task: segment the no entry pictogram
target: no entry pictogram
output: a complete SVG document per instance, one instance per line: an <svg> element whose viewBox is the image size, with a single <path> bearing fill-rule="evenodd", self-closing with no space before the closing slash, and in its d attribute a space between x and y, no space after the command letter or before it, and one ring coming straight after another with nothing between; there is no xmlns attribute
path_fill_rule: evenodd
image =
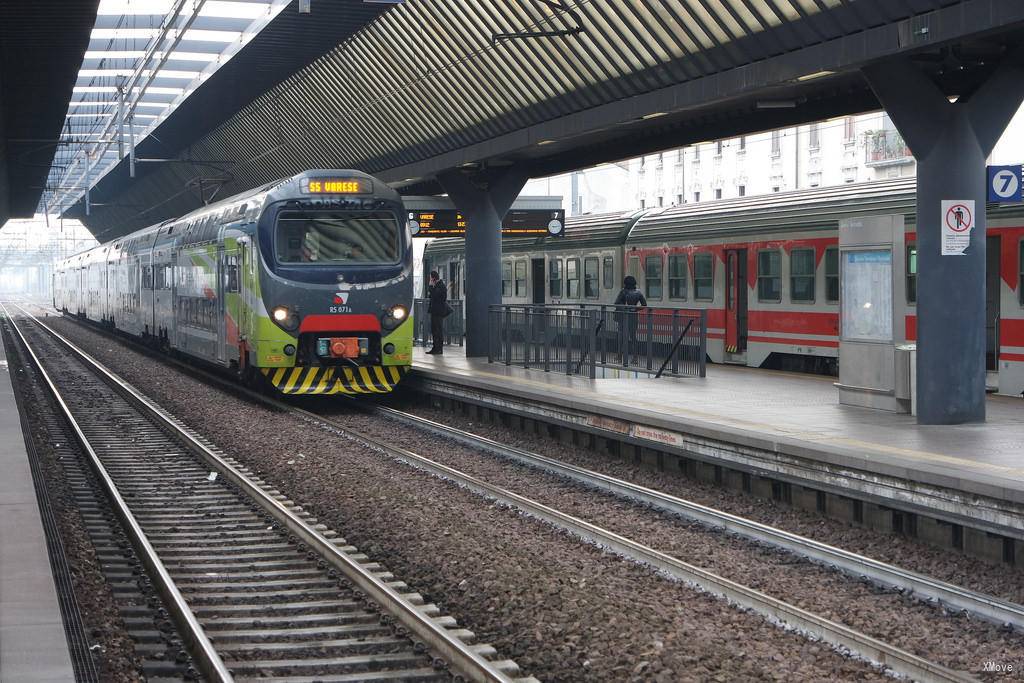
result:
<svg viewBox="0 0 1024 683"><path fill-rule="evenodd" d="M956 203L949 207L945 215L945 221L948 228L957 233L962 233L970 230L973 224L973 215L971 209L966 205L962 203Z"/></svg>

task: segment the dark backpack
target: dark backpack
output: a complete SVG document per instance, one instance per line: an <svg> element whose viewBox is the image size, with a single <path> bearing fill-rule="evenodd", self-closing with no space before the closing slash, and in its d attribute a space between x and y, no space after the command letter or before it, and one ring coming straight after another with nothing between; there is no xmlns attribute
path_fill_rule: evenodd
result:
<svg viewBox="0 0 1024 683"><path fill-rule="evenodd" d="M638 306L642 300L643 297L639 290L634 289L632 290L625 290L623 296L624 305L631 306Z"/></svg>

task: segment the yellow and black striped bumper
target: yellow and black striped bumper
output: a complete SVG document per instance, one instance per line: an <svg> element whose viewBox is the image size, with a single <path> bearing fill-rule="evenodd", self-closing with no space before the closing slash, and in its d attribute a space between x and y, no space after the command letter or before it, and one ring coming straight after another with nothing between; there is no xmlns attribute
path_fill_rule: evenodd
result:
<svg viewBox="0 0 1024 683"><path fill-rule="evenodd" d="M280 392L287 395L378 394L390 392L409 369L409 366L373 366L356 368L344 367L306 367L284 368L261 368L261 371L269 382Z"/></svg>

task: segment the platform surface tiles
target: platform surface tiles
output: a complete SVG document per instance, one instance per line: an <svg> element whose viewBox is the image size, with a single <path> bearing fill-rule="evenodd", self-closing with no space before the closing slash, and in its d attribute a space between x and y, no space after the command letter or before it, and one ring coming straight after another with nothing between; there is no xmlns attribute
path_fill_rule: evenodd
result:
<svg viewBox="0 0 1024 683"><path fill-rule="evenodd" d="M430 356L416 349L414 367L420 377L447 381L587 413L607 416L628 425L640 424L666 430L666 444L675 434L711 439L945 487L1020 503L1024 502L1024 399L990 395L987 405L987 423L950 426L919 426L913 416L840 405L834 378L731 366L708 364L707 378L652 378L645 374L620 378L590 379L487 363L487 359L466 359L462 348L447 346L443 356Z"/></svg>
<svg viewBox="0 0 1024 683"><path fill-rule="evenodd" d="M50 682L75 680L53 578L18 409L15 401L5 349L0 343L0 474L0 682Z"/></svg>

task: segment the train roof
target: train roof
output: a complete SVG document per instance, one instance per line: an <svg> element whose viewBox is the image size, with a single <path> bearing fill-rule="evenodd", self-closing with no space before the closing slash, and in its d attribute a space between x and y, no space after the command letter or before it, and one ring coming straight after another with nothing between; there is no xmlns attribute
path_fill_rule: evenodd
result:
<svg viewBox="0 0 1024 683"><path fill-rule="evenodd" d="M627 212L615 212L575 216L566 218L565 233L562 237L533 236L527 237L502 238L502 253L514 253L621 245L632 227L645 212L636 210ZM442 238L430 242L425 249L425 254L431 256L443 256L464 252L464 238Z"/></svg>

